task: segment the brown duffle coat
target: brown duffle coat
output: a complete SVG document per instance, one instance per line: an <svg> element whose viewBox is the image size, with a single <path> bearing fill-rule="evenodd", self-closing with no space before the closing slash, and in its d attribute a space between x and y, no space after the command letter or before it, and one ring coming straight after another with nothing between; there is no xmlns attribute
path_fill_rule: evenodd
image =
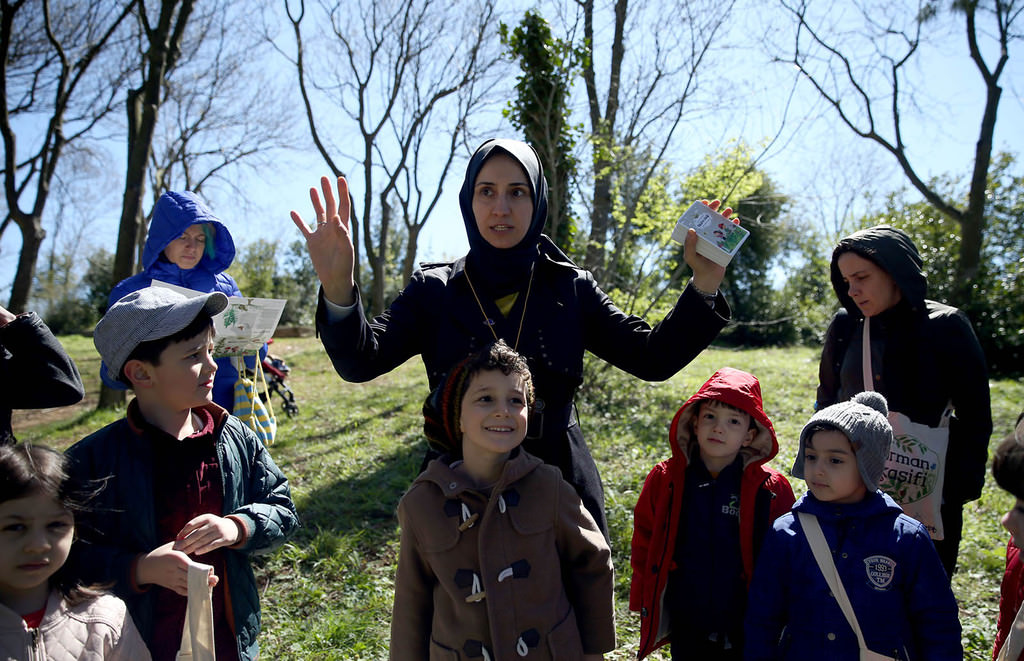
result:
<svg viewBox="0 0 1024 661"><path fill-rule="evenodd" d="M401 546L391 631L391 660L396 661L487 659L491 661L512 660L581 659L583 654L602 653L614 649L613 578L610 550L597 525L559 471L520 449L509 459L498 482L491 489L479 490L457 464L449 465L446 457L433 460L400 501Z"/></svg>

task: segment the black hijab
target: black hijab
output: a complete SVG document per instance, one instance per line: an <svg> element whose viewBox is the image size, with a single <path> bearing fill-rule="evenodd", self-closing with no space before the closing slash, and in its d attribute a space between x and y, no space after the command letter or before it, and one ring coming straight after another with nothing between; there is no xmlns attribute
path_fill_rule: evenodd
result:
<svg viewBox="0 0 1024 661"><path fill-rule="evenodd" d="M473 282L478 283L493 297L503 296L526 287L530 271L539 254L538 244L547 214L547 184L539 157L533 147L521 141L506 139L492 139L483 143L475 152L469 161L459 200L470 248L465 260ZM530 225L524 238L514 247L503 249L495 248L484 239L478 229L472 206L475 183L480 171L487 160L497 154L509 156L518 163L524 172L530 185L533 211Z"/></svg>
<svg viewBox="0 0 1024 661"><path fill-rule="evenodd" d="M923 270L923 260L916 246L905 231L883 224L857 231L839 241L833 251L830 268L830 275L834 290L840 302L856 320L864 316L848 293L849 286L844 280L838 265L839 257L848 252L852 252L872 262L892 277L901 294L901 302L919 313L925 309L925 298L927 294L927 280Z"/></svg>

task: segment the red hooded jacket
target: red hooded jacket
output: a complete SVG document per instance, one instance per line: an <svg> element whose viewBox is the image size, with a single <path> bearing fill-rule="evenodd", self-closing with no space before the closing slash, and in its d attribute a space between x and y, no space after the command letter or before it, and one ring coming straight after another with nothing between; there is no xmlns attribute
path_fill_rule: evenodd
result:
<svg viewBox="0 0 1024 661"><path fill-rule="evenodd" d="M1005 643L1018 611L1024 599L1024 563L1021 558L1020 551L1012 539L1007 544L1006 568L1002 579L996 637L992 656L993 660L997 659L1000 650ZM1017 659L1012 661L1024 661L1024 652Z"/></svg>
<svg viewBox="0 0 1024 661"><path fill-rule="evenodd" d="M715 399L744 411L753 417L758 430L750 445L741 449L744 467L741 485L739 518L743 575L748 584L753 572L755 551L755 531L765 534L774 519L790 510L795 499L788 481L781 473L765 466L778 452L778 444L771 421L764 412L759 382L753 375L733 368L721 368L676 413L668 432L673 457L656 465L648 475L634 511L634 527L631 556L632 576L629 608L641 613L641 639L638 655L639 660L669 641L669 625L664 610L664 600L670 572L674 569L673 561L682 505L686 467L689 459L699 453L692 422L702 400ZM765 493L769 500L768 521L755 521L758 493Z"/></svg>

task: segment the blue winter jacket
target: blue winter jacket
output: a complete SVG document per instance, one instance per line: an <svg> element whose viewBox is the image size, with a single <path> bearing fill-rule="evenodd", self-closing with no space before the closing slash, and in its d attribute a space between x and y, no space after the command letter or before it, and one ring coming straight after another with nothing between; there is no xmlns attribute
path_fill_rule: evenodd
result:
<svg viewBox="0 0 1024 661"><path fill-rule="evenodd" d="M68 562L69 569L86 583L113 583L112 591L125 601L136 625L148 644L152 634L155 590L138 591L133 579L136 557L159 546L153 491L153 454L150 440L124 417L85 438L68 449L71 476L77 481L105 479L105 485L90 505L90 511L76 515L77 538ZM215 444L223 480L223 516L232 515L245 522L248 534L241 548L224 548L226 581L241 661L252 661L258 658L257 634L260 630L259 594L248 556L267 553L281 546L298 528L298 519L287 481L260 440L240 419L228 415Z"/></svg>
<svg viewBox="0 0 1024 661"><path fill-rule="evenodd" d="M142 258L143 271L123 280L113 288L108 301L108 307L126 295L150 285L154 279L205 293L219 291L230 297L242 295L235 281L226 271L235 257L235 246L231 235L227 228L199 198L196 194L188 191L178 192L169 191L162 194L155 206ZM198 223L207 223L215 228L212 256L207 252L193 269L183 270L163 256L163 250L190 226ZM216 359L218 367L213 390L213 401L231 413L234 406L234 385L238 378L238 372L228 357ZM105 366L100 369L105 385L124 390L125 385L109 379ZM254 358L248 357L245 364L255 367ZM266 356L265 345L260 356Z"/></svg>
<svg viewBox="0 0 1024 661"><path fill-rule="evenodd" d="M793 511L776 520L759 555L751 586L745 624L746 644L744 660L805 660L858 661L858 642L817 565L796 512L816 515L870 651L905 661L959 661L963 658L958 608L937 553L923 524L903 514L901 508L888 496L877 490L858 503L846 505L823 503L807 492L793 507Z"/></svg>

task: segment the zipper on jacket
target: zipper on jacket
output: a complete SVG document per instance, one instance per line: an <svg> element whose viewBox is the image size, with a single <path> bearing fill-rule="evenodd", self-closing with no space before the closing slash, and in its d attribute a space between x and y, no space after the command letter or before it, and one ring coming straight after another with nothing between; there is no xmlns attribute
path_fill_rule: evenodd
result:
<svg viewBox="0 0 1024 661"><path fill-rule="evenodd" d="M646 639L642 640L638 650L638 658L642 658L641 655L645 656L654 650L647 647L652 644L652 638L658 635L658 627L653 626L655 610L659 610L661 601L661 595L655 594L651 604L652 612L648 614L652 625L648 630L648 635ZM668 549L669 541L666 537L665 543L662 549L660 561L657 566L656 577L654 584L656 591L658 584L658 579L662 572L666 571L664 562ZM665 518L666 528L671 529L672 511L675 481L674 480L669 483L669 510ZM665 614L659 611L658 616L658 622L660 627L660 618ZM667 591L667 578L664 590Z"/></svg>
<svg viewBox="0 0 1024 661"><path fill-rule="evenodd" d="M43 657L39 652L39 627L28 630L31 640L30 653L29 657L31 661L44 661Z"/></svg>

